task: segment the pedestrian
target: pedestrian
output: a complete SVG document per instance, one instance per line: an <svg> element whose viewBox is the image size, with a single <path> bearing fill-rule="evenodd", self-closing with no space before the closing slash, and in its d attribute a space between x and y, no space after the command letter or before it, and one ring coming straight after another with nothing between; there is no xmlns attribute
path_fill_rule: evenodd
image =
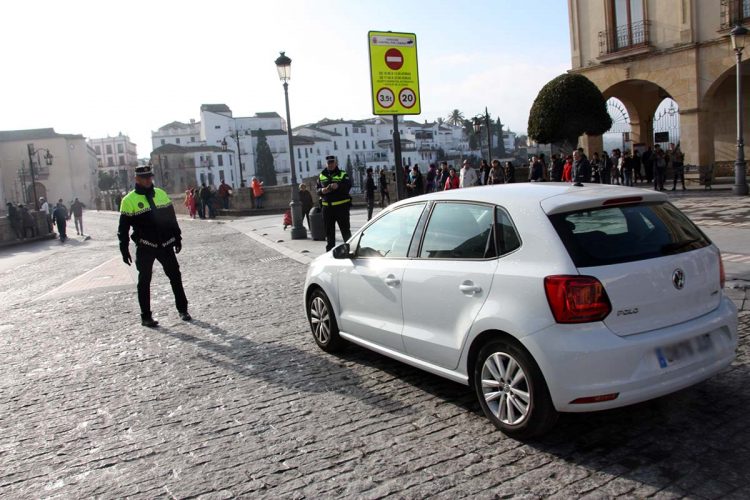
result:
<svg viewBox="0 0 750 500"><path fill-rule="evenodd" d="M21 224L20 213L18 209L14 206L12 202L6 202L7 211L6 218L7 218L11 227L12 231L15 235L17 239L23 239L24 236L21 231Z"/></svg>
<svg viewBox="0 0 750 500"><path fill-rule="evenodd" d="M446 161L443 161L441 164L440 169L438 173L437 186L436 185L437 190L444 190L445 183L448 178L450 174L448 165Z"/></svg>
<svg viewBox="0 0 750 500"><path fill-rule="evenodd" d="M436 184L438 172L437 167L434 163L430 165L425 177L426 178L425 191L427 193L433 193L436 189Z"/></svg>
<svg viewBox="0 0 750 500"><path fill-rule="evenodd" d="M51 212L49 204L44 197L40 197L39 201L40 203L40 211L44 213L49 233L52 232L53 227L52 225Z"/></svg>
<svg viewBox="0 0 750 500"><path fill-rule="evenodd" d="M633 164L633 174L634 182L643 182L644 178L644 175L642 162L642 158L638 150L634 149L632 154Z"/></svg>
<svg viewBox="0 0 750 500"><path fill-rule="evenodd" d="M412 169L409 175L409 181L406 187L407 189L407 197L419 196L424 193L424 178L421 173L417 164L415 164Z"/></svg>
<svg viewBox="0 0 750 500"><path fill-rule="evenodd" d="M254 176L251 182L251 187L255 203L255 208L259 209L263 208L263 204L264 186L263 182Z"/></svg>
<svg viewBox="0 0 750 500"><path fill-rule="evenodd" d="M560 157L562 156L554 153L551 158L550 175L550 180L553 182L561 182L564 164L564 160Z"/></svg>
<svg viewBox="0 0 750 500"><path fill-rule="evenodd" d="M538 182L543 181L543 165L537 156L533 156L531 160L529 171L529 182Z"/></svg>
<svg viewBox="0 0 750 500"><path fill-rule="evenodd" d="M390 198L388 188L388 182L385 168L381 168L379 175L379 181L380 203L380 207L383 208L390 204ZM386 200L387 198L387 204Z"/></svg>
<svg viewBox="0 0 750 500"><path fill-rule="evenodd" d="M350 224L350 216L351 198L349 194L351 187L350 179L346 172L339 169L337 160L335 156L329 155L326 159L326 168L319 175L317 186L317 193L321 200L326 238L326 251L331 250L335 245L335 227L337 223L344 242L351 237Z"/></svg>
<svg viewBox="0 0 750 500"><path fill-rule="evenodd" d="M459 174L458 176L454 167L450 167L449 171L449 175L444 185L444 190L458 189L460 186L460 181Z"/></svg>
<svg viewBox="0 0 750 500"><path fill-rule="evenodd" d="M67 239L66 228L67 222L69 215L67 208L63 203L63 199L59 199L57 204L53 210L52 221L56 224L60 241L64 243Z"/></svg>
<svg viewBox="0 0 750 500"><path fill-rule="evenodd" d="M572 175L573 159L573 155L567 155L565 161L562 172L561 181L564 182L572 182L573 177Z"/></svg>
<svg viewBox="0 0 750 500"><path fill-rule="evenodd" d="M229 209L230 203L230 199L232 195L232 190L230 186L226 183L224 179L222 179L218 191L218 196L222 204L222 208L225 210Z"/></svg>
<svg viewBox="0 0 750 500"><path fill-rule="evenodd" d="M676 190L678 179L679 178L681 182L682 190L686 190L684 174L684 156L678 144L676 147L674 143L669 143L669 160L672 166L673 172L673 184L672 191Z"/></svg>
<svg viewBox="0 0 750 500"><path fill-rule="evenodd" d="M309 214L313 207L313 199L311 193L308 188L306 184L302 183L299 187L299 194L301 206L301 211L307 222L308 228L311 230L310 222L309 218Z"/></svg>
<svg viewBox="0 0 750 500"><path fill-rule="evenodd" d="M490 167L485 159L482 159L480 164L479 175L479 182L483 185L487 185L490 171Z"/></svg>
<svg viewBox="0 0 750 500"><path fill-rule="evenodd" d="M610 184L611 180L611 160L609 156L606 151L603 150L600 165L600 184Z"/></svg>
<svg viewBox="0 0 750 500"><path fill-rule="evenodd" d="M626 150L623 154L621 161L621 169L623 181L623 185L628 186L633 186L633 170L634 172L632 157L630 151Z"/></svg>
<svg viewBox="0 0 750 500"><path fill-rule="evenodd" d="M491 166L487 181L487 185L502 184L504 181L504 175L502 169L500 165L500 160L494 159L491 164Z"/></svg>
<svg viewBox="0 0 750 500"><path fill-rule="evenodd" d="M644 169L646 182L650 185L653 181L653 154L652 147L648 146L647 150L642 154L641 159Z"/></svg>
<svg viewBox="0 0 750 500"><path fill-rule="evenodd" d="M611 184L621 185L621 154L619 149L613 149L611 157L612 162L611 175Z"/></svg>
<svg viewBox="0 0 750 500"><path fill-rule="evenodd" d="M151 328L158 326L158 322L153 319L150 303L150 288L153 264L155 260L161 264L170 282L175 299L176 308L183 322L192 320L188 310L188 303L183 287L179 264L176 257L182 249L181 233L172 202L164 190L154 187L152 167L148 165L135 167L135 187L123 198L120 208L118 235L120 250L124 263L131 266L132 260L129 250L129 239L134 240L136 247L135 265L138 272L138 280L137 289L142 325ZM133 231L130 236L131 227Z"/></svg>
<svg viewBox="0 0 750 500"><path fill-rule="evenodd" d="M98 194L95 198L95 204L97 212L98 212L101 210L102 204L102 199Z"/></svg>
<svg viewBox="0 0 750 500"><path fill-rule="evenodd" d="M475 186L477 182L477 174L471 166L468 160L464 160L463 165L461 169L460 174L459 186L462 188Z"/></svg>
<svg viewBox="0 0 750 500"><path fill-rule="evenodd" d="M74 202L72 203L70 208L73 215L77 235L84 235L83 230L82 213L85 206L78 198L75 198Z"/></svg>
<svg viewBox="0 0 750 500"><path fill-rule="evenodd" d="M600 183L601 175L601 161L598 152L593 152L592 158L590 162L592 174L591 182L596 183Z"/></svg>
<svg viewBox="0 0 750 500"><path fill-rule="evenodd" d="M373 177L373 170L370 166L366 169L365 190L365 198L367 206L367 221L371 220L374 206L375 185Z"/></svg>
<svg viewBox="0 0 750 500"><path fill-rule="evenodd" d="M511 161L506 161L504 168L504 177L505 183L515 183L515 167Z"/></svg>
<svg viewBox="0 0 750 500"><path fill-rule="evenodd" d="M591 176L591 169L590 164L584 153L582 148L576 149L573 154L573 161L572 168L574 185L581 186L583 182L590 182Z"/></svg>
<svg viewBox="0 0 750 500"><path fill-rule="evenodd" d="M20 216L22 233L25 238L29 232L32 238L37 236L36 222L32 213L28 209L25 205L19 203L18 209Z"/></svg>
<svg viewBox="0 0 750 500"><path fill-rule="evenodd" d="M664 185L666 180L666 168L667 164L664 152L658 143L654 148L653 158L654 172L654 190L659 191L665 191Z"/></svg>
<svg viewBox="0 0 750 500"><path fill-rule="evenodd" d="M197 202L198 208L198 214L200 219L206 219L206 200L210 197L210 193L205 183L201 183L201 187L199 189L197 194L198 196Z"/></svg>
<svg viewBox="0 0 750 500"><path fill-rule="evenodd" d="M283 215L283 230L286 230L287 227L293 225L291 209L286 209Z"/></svg>
<svg viewBox="0 0 750 500"><path fill-rule="evenodd" d="M195 193L193 188L186 189L185 196L184 205L188 210L189 214L192 219L195 219L196 213L196 204Z"/></svg>

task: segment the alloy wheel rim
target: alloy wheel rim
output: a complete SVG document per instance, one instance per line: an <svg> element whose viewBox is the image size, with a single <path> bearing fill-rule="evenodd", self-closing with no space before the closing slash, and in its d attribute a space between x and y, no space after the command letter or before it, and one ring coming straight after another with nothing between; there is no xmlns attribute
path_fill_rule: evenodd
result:
<svg viewBox="0 0 750 500"><path fill-rule="evenodd" d="M324 300L320 297L315 297L311 303L310 312L310 317L313 334L317 341L322 344L327 344L330 338L330 315Z"/></svg>
<svg viewBox="0 0 750 500"><path fill-rule="evenodd" d="M482 390L485 401L491 411L504 425L518 425L526 419L529 413L531 396L527 376L521 366L511 355L501 352L496 352L489 356L485 361L482 368L481 378Z"/></svg>

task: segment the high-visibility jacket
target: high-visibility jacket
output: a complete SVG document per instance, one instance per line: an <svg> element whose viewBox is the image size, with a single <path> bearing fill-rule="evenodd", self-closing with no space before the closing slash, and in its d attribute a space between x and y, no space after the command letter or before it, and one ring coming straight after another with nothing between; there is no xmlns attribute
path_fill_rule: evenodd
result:
<svg viewBox="0 0 750 500"><path fill-rule="evenodd" d="M120 217L118 229L118 237L121 246L128 247L128 239L131 227L133 231L130 238L135 242L136 246L154 248L174 246L181 243L181 233L172 203L165 191L154 187L147 189L137 186L134 190L128 193L122 200L120 208Z"/></svg>
<svg viewBox="0 0 750 500"><path fill-rule="evenodd" d="M324 207L331 206L337 206L346 205L351 203L351 198L349 194L351 187L351 182L346 172L337 168L332 171L325 169L320 173L317 185L317 192L321 199L321 202ZM332 183L338 183L338 188L325 194L321 190Z"/></svg>

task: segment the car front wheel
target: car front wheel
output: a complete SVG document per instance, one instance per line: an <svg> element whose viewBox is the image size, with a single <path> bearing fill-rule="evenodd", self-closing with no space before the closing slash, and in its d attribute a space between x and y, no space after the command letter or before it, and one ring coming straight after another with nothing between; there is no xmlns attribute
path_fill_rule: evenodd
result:
<svg viewBox="0 0 750 500"><path fill-rule="evenodd" d="M525 439L540 435L550 429L556 422L558 415L553 406L547 387L540 370L529 354L522 348L507 340L493 340L481 348L474 367L474 385L481 406L486 416L504 433L510 437L521 439Z"/></svg>
<svg viewBox="0 0 750 500"><path fill-rule="evenodd" d="M338 326L329 300L323 290L317 289L310 296L307 306L307 312L313 336L316 343L321 349L327 352L333 352L339 350L343 346L343 341L339 335Z"/></svg>

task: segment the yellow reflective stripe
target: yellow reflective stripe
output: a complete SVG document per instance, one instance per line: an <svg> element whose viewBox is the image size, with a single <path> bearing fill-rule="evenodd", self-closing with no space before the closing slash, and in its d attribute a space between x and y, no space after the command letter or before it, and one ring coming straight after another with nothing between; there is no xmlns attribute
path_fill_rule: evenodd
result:
<svg viewBox="0 0 750 500"><path fill-rule="evenodd" d="M325 206L334 206L341 205L347 203L348 203L352 200L348 199L346 200L341 200L333 202L327 202L323 201L322 204Z"/></svg>

